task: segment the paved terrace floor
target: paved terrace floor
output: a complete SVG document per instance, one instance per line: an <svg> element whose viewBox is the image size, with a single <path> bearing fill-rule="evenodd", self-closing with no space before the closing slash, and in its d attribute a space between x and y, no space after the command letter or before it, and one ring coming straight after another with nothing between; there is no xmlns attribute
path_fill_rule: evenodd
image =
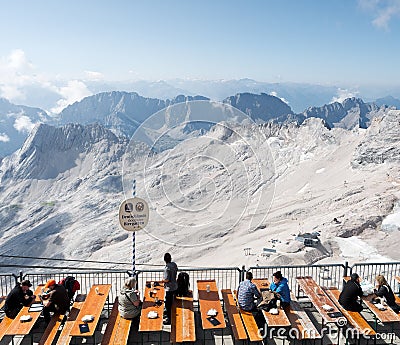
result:
<svg viewBox="0 0 400 345"><path fill-rule="evenodd" d="M229 326L224 330L223 337L221 332L217 332L213 334L207 333L205 339L201 326L200 314L196 303L195 305L196 335L197 342L194 345L207 344L205 345L234 344ZM128 342L129 345L145 344L144 345L160 344L160 334L156 334L146 335L142 336L138 331L138 321L132 324L132 326ZM391 326L378 324L378 330L379 338L376 343L379 344L393 344L400 345L400 325L398 322L394 328L394 337L392 343L392 339L387 339L392 330ZM330 335L326 334L323 339L321 345L346 344L346 340L343 334L340 334L338 342L336 327ZM319 330L322 328L321 319L315 309L314 310L306 300L301 301L311 319ZM12 344L19 345L30 345L32 340L28 337L22 338L14 337L14 344L11 337L5 337L0 343L0 345ZM44 320L40 318L33 331L33 344L38 344L45 328ZM96 344L100 344L107 324L107 313L103 311L103 315L96 333ZM290 341L274 337L276 338L264 340L264 344L278 345L291 344L289 345L302 344L298 341ZM170 344L170 326L164 326L162 336L162 344ZM93 344L93 339L88 339L74 338L71 344ZM374 322L372 314L367 311L363 311L363 315L372 326ZM363 338L360 345L373 344L373 340L367 341ZM357 341L349 341L349 344L357 344ZM321 340L315 340L316 344L321 344ZM314 344L313 342L308 342L307 344Z"/></svg>

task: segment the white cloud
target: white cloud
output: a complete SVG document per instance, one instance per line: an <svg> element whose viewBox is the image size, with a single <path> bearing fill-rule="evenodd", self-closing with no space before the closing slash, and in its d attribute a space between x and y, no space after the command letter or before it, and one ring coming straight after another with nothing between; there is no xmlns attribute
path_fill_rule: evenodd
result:
<svg viewBox="0 0 400 345"><path fill-rule="evenodd" d="M376 27L380 29L389 30L389 25L390 21L396 17L400 17L400 0L359 0L358 3L361 8L373 14L372 24Z"/></svg>
<svg viewBox="0 0 400 345"><path fill-rule="evenodd" d="M25 96L21 89L16 85L12 85L8 84L10 85L0 85L0 96L7 99L11 101L20 99L24 99Z"/></svg>
<svg viewBox="0 0 400 345"><path fill-rule="evenodd" d="M279 97L276 91L272 91L271 93L270 91L270 95L271 95L278 98L282 101L287 104L289 104L289 103L285 98L281 97Z"/></svg>
<svg viewBox="0 0 400 345"><path fill-rule="evenodd" d="M27 58L24 51L20 49L16 49L11 52L7 59L9 67L17 71L30 71L34 69L33 65Z"/></svg>
<svg viewBox="0 0 400 345"><path fill-rule="evenodd" d="M76 80L65 82L66 85L59 87L64 82L50 80L45 76L37 72L35 67L28 59L24 51L20 49L15 49L7 57L0 57L0 97L3 97L14 103L24 102L26 98L26 86L33 86L49 90L52 94L57 93L61 96L56 105L51 111L57 113L70 104L92 94L83 82ZM88 79L95 80L103 79L103 76L100 72L86 71L85 75Z"/></svg>
<svg viewBox="0 0 400 345"><path fill-rule="evenodd" d="M28 116L23 115L18 117L17 117L13 125L16 130L20 132L24 132L28 133L32 130L35 125Z"/></svg>
<svg viewBox="0 0 400 345"><path fill-rule="evenodd" d="M10 139L7 134L4 133L0 133L0 142L9 142L10 140Z"/></svg>
<svg viewBox="0 0 400 345"><path fill-rule="evenodd" d="M25 55L24 51L18 49L13 51L6 57L0 58L0 73L1 77L0 86L0 96L12 100L24 98L24 94L20 87L32 83L32 78L34 67L28 60Z"/></svg>
<svg viewBox="0 0 400 345"><path fill-rule="evenodd" d="M95 81L103 80L104 79L104 75L100 72L92 71L84 71L86 79L90 80Z"/></svg>
<svg viewBox="0 0 400 345"><path fill-rule="evenodd" d="M56 114L60 112L67 106L81 100L85 97L92 95L92 92L89 91L87 87L82 81L77 80L73 80L68 82L66 86L58 88L57 92L63 97L63 98L58 101L56 106L49 111Z"/></svg>
<svg viewBox="0 0 400 345"><path fill-rule="evenodd" d="M355 97L357 97L359 93L358 91L351 90L338 88L337 92L337 96L334 96L331 101L331 103L337 102L342 103L345 99Z"/></svg>

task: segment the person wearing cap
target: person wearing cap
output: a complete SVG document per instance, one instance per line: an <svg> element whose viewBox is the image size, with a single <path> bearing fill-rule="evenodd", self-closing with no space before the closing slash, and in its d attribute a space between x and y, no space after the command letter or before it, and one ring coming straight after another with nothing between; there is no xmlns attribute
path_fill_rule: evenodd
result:
<svg viewBox="0 0 400 345"><path fill-rule="evenodd" d="M44 290L50 291L46 294L42 295L42 298L44 301L43 315L46 323L49 323L51 319L50 312L62 314L69 310L70 305L68 296L67 291L63 285L57 284L55 280L51 279L45 284Z"/></svg>
<svg viewBox="0 0 400 345"><path fill-rule="evenodd" d="M345 309L349 311L360 312L364 309L358 301L358 299L362 297L363 293L362 289L360 285L360 276L356 273L351 273L351 278L344 286L342 291L339 296L339 302L343 307Z"/></svg>
<svg viewBox="0 0 400 345"><path fill-rule="evenodd" d="M11 291L6 298L4 307L4 311L7 317L14 319L22 308L24 306L28 306L35 298L32 291L29 289L32 285L29 280L23 280L22 282L17 284Z"/></svg>

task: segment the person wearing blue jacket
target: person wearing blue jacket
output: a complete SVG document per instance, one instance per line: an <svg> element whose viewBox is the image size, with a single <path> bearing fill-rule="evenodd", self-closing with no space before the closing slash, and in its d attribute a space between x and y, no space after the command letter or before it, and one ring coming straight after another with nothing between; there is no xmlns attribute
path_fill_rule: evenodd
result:
<svg viewBox="0 0 400 345"><path fill-rule="evenodd" d="M282 275L281 271L278 271L273 274L273 281L270 285L270 290L280 294L281 298L281 304L282 308L284 308L290 305L291 300L290 295L290 290L288 284L288 280L282 276Z"/></svg>

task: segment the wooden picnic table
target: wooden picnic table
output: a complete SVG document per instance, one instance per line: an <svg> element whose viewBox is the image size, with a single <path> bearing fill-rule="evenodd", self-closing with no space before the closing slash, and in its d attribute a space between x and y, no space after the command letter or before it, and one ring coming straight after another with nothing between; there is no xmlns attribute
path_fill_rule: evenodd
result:
<svg viewBox="0 0 400 345"><path fill-rule="evenodd" d="M200 311L202 326L203 330L224 329L226 325L222 308L219 297L217 285L215 280L197 280L198 295ZM207 315L207 314L210 309L215 309L217 313L216 316L211 317ZM209 286L209 292L207 292L207 286Z"/></svg>
<svg viewBox="0 0 400 345"><path fill-rule="evenodd" d="M24 306L20 311L8 328L5 335L16 336L23 336L28 335L31 331L34 325L38 319L42 311L29 312L29 306ZM32 302L40 303L39 295L44 287L44 283L40 285L38 285L34 293L36 297ZM32 320L24 322L20 321L21 316L30 316Z"/></svg>
<svg viewBox="0 0 400 345"><path fill-rule="evenodd" d="M140 317L139 330L141 332L162 331L163 323L163 313L165 292L164 287L161 282L157 282L152 290L151 287L150 282L147 281L143 297L143 301L141 313ZM149 318L148 315L149 312L157 312L157 318ZM157 297L159 301L157 305L155 302L155 297ZM150 296L150 291L152 293Z"/></svg>
<svg viewBox="0 0 400 345"><path fill-rule="evenodd" d="M171 337L170 339L171 343L192 342L196 342L195 325L194 313L193 304L193 296L192 294L188 297L180 297L176 296L175 300L173 301L171 317Z"/></svg>
<svg viewBox="0 0 400 345"><path fill-rule="evenodd" d="M338 317L333 317L328 314L333 313L338 313L340 312L338 308L331 300L320 286L314 281L312 277L308 276L304 277L295 277L300 289L306 294L315 308L321 316L323 320L327 323L335 323L338 319ZM323 305L327 305L331 307L331 310L328 311L324 309Z"/></svg>
<svg viewBox="0 0 400 345"><path fill-rule="evenodd" d="M268 326L269 327L289 327L291 324L289 318L288 318L284 309L278 309L279 313L275 315L270 313L265 310L262 310L263 315ZM267 279L263 279L257 278L259 279L253 279L252 281L257 287L259 291L269 289L270 285L270 283Z"/></svg>
<svg viewBox="0 0 400 345"><path fill-rule="evenodd" d="M109 292L111 288L111 284L100 284L92 286L81 309L71 330L70 335L73 336L86 337L90 337L94 336L96 328L106 301L108 297ZM89 332L81 333L79 325L85 323L81 320L84 315L94 315L94 320L86 324L89 326ZM96 287L99 291L99 294L96 293Z"/></svg>
<svg viewBox="0 0 400 345"><path fill-rule="evenodd" d="M266 290L270 288L270 282L265 278L256 278L252 279L252 281L257 287L260 292L264 290Z"/></svg>
<svg viewBox="0 0 400 345"><path fill-rule="evenodd" d="M375 295L374 294L370 294L370 295L362 297L362 300L365 304L375 316L375 317L383 323L399 322L400 320L400 316L393 311L390 307L387 307L386 310L379 310L375 304L372 301ZM344 281L347 283L351 278L349 277L343 277Z"/></svg>

